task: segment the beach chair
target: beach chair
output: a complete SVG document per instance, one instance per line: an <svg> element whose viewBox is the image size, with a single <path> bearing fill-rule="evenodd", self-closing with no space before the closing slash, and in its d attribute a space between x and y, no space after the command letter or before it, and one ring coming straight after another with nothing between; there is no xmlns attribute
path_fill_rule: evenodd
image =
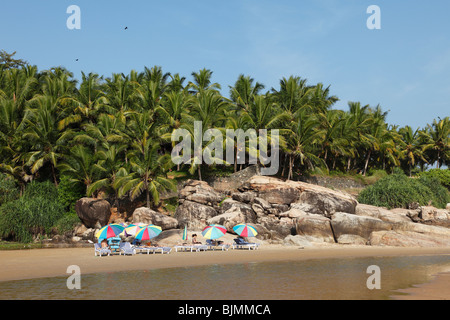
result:
<svg viewBox="0 0 450 320"><path fill-rule="evenodd" d="M176 252L181 251L186 251L184 252L188 251L192 252L194 249L194 245L177 245L172 248L174 248Z"/></svg>
<svg viewBox="0 0 450 320"><path fill-rule="evenodd" d="M208 246L206 245L193 245L194 248L196 252L202 251L206 251L208 250Z"/></svg>
<svg viewBox="0 0 450 320"><path fill-rule="evenodd" d="M111 253L111 250L108 248L102 248L100 243L94 243L94 253L96 257L97 255L97 253L100 257L104 254L108 255L108 257Z"/></svg>
<svg viewBox="0 0 450 320"><path fill-rule="evenodd" d="M234 240L233 249L241 249L248 248L250 251L251 249L255 250L259 248L259 244L257 243L252 243L246 242L241 238L235 238Z"/></svg>
<svg viewBox="0 0 450 320"><path fill-rule="evenodd" d="M108 244L111 249L112 252L119 252L120 254L120 248L121 238L119 237L108 238Z"/></svg>
<svg viewBox="0 0 450 320"><path fill-rule="evenodd" d="M162 254L169 254L172 250L172 248L170 247L151 247L153 248L148 248L148 252L152 251L152 253L159 252Z"/></svg>
<svg viewBox="0 0 450 320"><path fill-rule="evenodd" d="M212 249L214 251L216 249L221 249L222 251L227 250L229 249L230 245L222 243L223 244L218 244L213 241L214 240L208 239L207 238L206 242L208 249Z"/></svg>
<svg viewBox="0 0 450 320"><path fill-rule="evenodd" d="M120 256L123 252L124 255L131 255L136 254L136 250L131 246L130 242L121 242L119 245L120 250L119 252Z"/></svg>

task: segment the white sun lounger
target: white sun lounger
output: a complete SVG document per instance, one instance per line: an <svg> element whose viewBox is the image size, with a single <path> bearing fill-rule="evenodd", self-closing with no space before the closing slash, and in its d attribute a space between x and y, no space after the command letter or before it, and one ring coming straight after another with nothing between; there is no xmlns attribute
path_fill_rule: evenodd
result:
<svg viewBox="0 0 450 320"><path fill-rule="evenodd" d="M105 254L109 256L110 256L111 252L112 251L108 248L102 248L100 244L99 243L95 243L94 246L94 252L95 256L99 255L100 257Z"/></svg>
<svg viewBox="0 0 450 320"><path fill-rule="evenodd" d="M181 251L188 251L192 252L194 251L198 252L199 251L205 251L209 248L208 247L207 245L176 245L178 246L174 246L174 248L176 252Z"/></svg>

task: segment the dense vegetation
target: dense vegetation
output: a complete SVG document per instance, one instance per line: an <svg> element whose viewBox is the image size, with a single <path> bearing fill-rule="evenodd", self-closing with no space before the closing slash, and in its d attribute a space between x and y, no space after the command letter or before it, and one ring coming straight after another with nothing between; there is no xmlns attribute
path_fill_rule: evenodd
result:
<svg viewBox="0 0 450 320"><path fill-rule="evenodd" d="M165 73L160 67L146 68L141 72L132 70L129 74L116 74L106 77L94 73L82 74L81 82L77 83L71 72L61 67L43 71L2 51L0 57L0 170L12 179L3 179L0 183L16 185L18 194L27 195L28 186L32 181L51 182L55 187L63 183L68 193L72 189L91 196L103 191L116 203L124 198L135 199L141 196L146 200L147 206L158 205L160 192L176 187L172 177L182 173L202 179L207 173L222 170L238 171L247 165L216 164L212 166L194 164L173 165L170 155L174 145L170 137L174 129L183 128L193 133L194 121L202 121L204 131L209 128L230 129L280 129L281 141L279 176L292 180L304 172L315 170L365 174L370 170L380 169L389 172L400 167L410 176L430 166L450 165L450 118L439 119L423 128L399 127L386 123L387 113L379 106L373 107L356 102L349 102L347 110L336 109L338 97L331 94L330 88L320 83L313 85L296 75L281 79L279 87L266 90L263 85L249 76L240 75L233 86L229 88L229 98L220 94L221 86L212 80L213 71L205 69L192 73L192 82L178 74ZM71 203L71 196L61 195L63 206ZM16 203L1 211L7 211L22 204ZM55 207L55 220L59 217L59 209ZM4 193L1 197L11 197Z"/></svg>
<svg viewBox="0 0 450 320"><path fill-rule="evenodd" d="M450 195L447 189L440 184L436 177L422 176L417 179L411 179L402 173L397 173L385 177L378 181L374 184L366 188L359 194L358 201L362 203L389 208L408 208L411 204L416 203L422 206L431 205L440 208L445 208L446 204L450 202Z"/></svg>

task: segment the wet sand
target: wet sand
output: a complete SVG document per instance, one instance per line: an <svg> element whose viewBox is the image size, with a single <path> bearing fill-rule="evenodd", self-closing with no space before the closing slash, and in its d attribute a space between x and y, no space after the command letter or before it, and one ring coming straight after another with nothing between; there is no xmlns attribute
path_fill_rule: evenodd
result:
<svg viewBox="0 0 450 320"><path fill-rule="evenodd" d="M450 248L408 248L353 246L333 246L309 248L289 247L273 245L264 245L258 250L237 250L197 252L172 252L168 254L140 254L132 256L118 256L120 255L98 257L94 256L94 250L89 248L40 249L12 251L0 251L0 281L4 281L61 276L68 276L67 268L72 265L80 266L81 274L141 270L208 265L215 264L245 263L271 261L295 261L313 259L390 256L450 255ZM394 297L402 299L410 298L415 299L450 299L450 274L442 274L434 279L431 283L404 290L399 292L410 293L412 296L403 296Z"/></svg>

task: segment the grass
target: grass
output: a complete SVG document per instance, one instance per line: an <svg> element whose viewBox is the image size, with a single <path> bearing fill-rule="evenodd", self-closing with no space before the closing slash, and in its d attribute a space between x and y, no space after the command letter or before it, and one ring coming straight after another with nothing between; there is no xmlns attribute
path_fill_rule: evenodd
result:
<svg viewBox="0 0 450 320"><path fill-rule="evenodd" d="M4 241L0 241L0 250L18 250L37 249L42 248L44 247L42 243L24 243L18 242Z"/></svg>

